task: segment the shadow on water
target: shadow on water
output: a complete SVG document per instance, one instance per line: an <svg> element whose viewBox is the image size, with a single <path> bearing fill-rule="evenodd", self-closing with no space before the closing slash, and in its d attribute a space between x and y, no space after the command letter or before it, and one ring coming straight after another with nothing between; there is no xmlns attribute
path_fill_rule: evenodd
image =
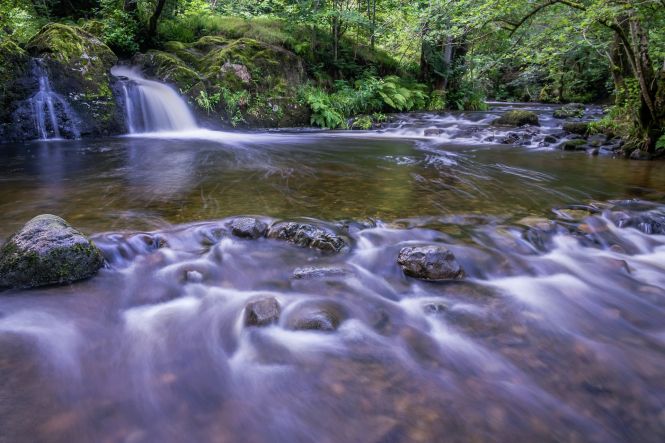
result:
<svg viewBox="0 0 665 443"><path fill-rule="evenodd" d="M665 364L665 205L665 170L657 164L507 146L444 143L441 139L354 134L279 133L234 135L201 130L183 137L145 136L1 146L0 155L0 237L5 237L38 213L57 213L93 236L109 264L95 278L72 285L1 294L0 311L0 441L99 442L210 441L257 442L538 441L659 442L665 433L663 368ZM300 217L333 230L349 244L349 250L332 256L271 239L246 240L231 236L228 216L257 213L266 223ZM446 244L466 271L467 280L454 283L429 283L405 277L394 260L402 246ZM246 304L272 296L282 307L278 323L263 327L244 326ZM313 312L328 312L337 328L334 332L293 330L298 317ZM294 270L307 267L338 269L335 274L295 279Z"/></svg>

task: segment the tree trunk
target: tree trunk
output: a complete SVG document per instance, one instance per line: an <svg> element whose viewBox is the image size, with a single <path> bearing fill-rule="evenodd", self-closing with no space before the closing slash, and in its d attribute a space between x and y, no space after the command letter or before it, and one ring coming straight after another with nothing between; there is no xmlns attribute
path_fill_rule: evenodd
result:
<svg viewBox="0 0 665 443"><path fill-rule="evenodd" d="M151 41L156 35L158 22L164 8L166 0L158 0L155 10L149 21L148 37Z"/></svg>

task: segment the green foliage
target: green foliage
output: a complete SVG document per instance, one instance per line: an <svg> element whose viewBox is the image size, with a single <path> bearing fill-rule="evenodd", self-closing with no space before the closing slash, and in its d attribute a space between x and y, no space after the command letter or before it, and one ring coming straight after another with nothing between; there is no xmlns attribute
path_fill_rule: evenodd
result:
<svg viewBox="0 0 665 443"><path fill-rule="evenodd" d="M221 94L220 92L213 94L208 94L208 92L204 90L201 90L195 100L197 104L201 109L205 110L208 115L216 108L219 103L221 99Z"/></svg>
<svg viewBox="0 0 665 443"><path fill-rule="evenodd" d="M321 127L333 129L346 126L347 119L355 115L364 114L356 121L356 125L372 127L372 120L368 115L374 113L381 120L385 120L385 116L379 112L384 110L393 111L408 111L426 108L428 97L425 86L410 80L392 76L381 78L370 75L366 75L352 84L345 81L336 81L335 86L335 91L330 94L319 88L308 87L303 90L304 99L312 111L311 123Z"/></svg>
<svg viewBox="0 0 665 443"><path fill-rule="evenodd" d="M368 115L363 115L355 119L355 120L352 125L352 128L355 128L363 130L368 130L372 128L374 122L373 121L372 117Z"/></svg>
<svg viewBox="0 0 665 443"><path fill-rule="evenodd" d="M3 0L0 4L0 41L7 39L11 39L20 44L24 44L39 31L41 27L47 23L46 18L40 16L36 11L33 3L27 0Z"/></svg>
<svg viewBox="0 0 665 443"><path fill-rule="evenodd" d="M139 25L134 15L127 12L119 6L117 0L102 0L102 22L105 26L101 38L116 54L123 56L130 56L139 51L138 38Z"/></svg>
<svg viewBox="0 0 665 443"><path fill-rule="evenodd" d="M655 146L656 150L665 150L665 134L663 134L657 141Z"/></svg>
<svg viewBox="0 0 665 443"><path fill-rule="evenodd" d="M225 111L230 122L235 127L246 122L241 110L249 105L250 97L249 92L245 90L237 91L232 91L227 88L222 88L220 92L225 108Z"/></svg>

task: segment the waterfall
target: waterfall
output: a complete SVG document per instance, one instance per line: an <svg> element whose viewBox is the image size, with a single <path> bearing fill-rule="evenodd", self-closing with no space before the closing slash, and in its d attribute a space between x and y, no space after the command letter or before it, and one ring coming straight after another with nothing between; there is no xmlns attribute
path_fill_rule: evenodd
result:
<svg viewBox="0 0 665 443"><path fill-rule="evenodd" d="M30 100L35 126L38 136L41 140L62 138L61 128L65 128L68 135L74 138L80 138L80 132L76 124L78 118L64 98L55 92L53 90L46 70L39 60L35 60L33 67L33 74L38 80L39 86L39 90Z"/></svg>
<svg viewBox="0 0 665 443"><path fill-rule="evenodd" d="M178 95L176 91L167 85L159 82L146 79L142 76L139 70L117 65L111 71L114 76L121 78L125 104L126 127L129 133L173 131L183 131L197 129L198 127L194 117L184 100Z"/></svg>

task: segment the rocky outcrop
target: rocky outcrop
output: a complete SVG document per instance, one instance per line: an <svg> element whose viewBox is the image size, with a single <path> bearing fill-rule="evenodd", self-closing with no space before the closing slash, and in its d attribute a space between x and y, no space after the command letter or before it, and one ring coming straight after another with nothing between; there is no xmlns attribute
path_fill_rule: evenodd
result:
<svg viewBox="0 0 665 443"><path fill-rule="evenodd" d="M297 245L303 247L317 249L323 252L335 253L340 252L348 246L343 239L330 229L316 226L311 224L292 222L282 222L271 226L267 234L267 238L283 240Z"/></svg>
<svg viewBox="0 0 665 443"><path fill-rule="evenodd" d="M446 280L458 280L463 279L465 275L464 271L455 258L454 254L446 248L442 246L422 246L420 247L406 247L401 249L397 258L397 262L407 276L425 280L439 281Z"/></svg>
<svg viewBox="0 0 665 443"><path fill-rule="evenodd" d="M219 124L225 122L234 126L273 127L286 127L307 125L309 121L309 110L297 100L298 87L306 80L304 63L296 54L283 48L249 38L228 39L220 36L206 36L193 43L168 42L162 51L152 50L134 57L133 62L141 66L148 75L173 85L189 97L194 105L203 97L218 97L214 102L211 109L198 109L200 119Z"/></svg>
<svg viewBox="0 0 665 443"><path fill-rule="evenodd" d="M41 215L30 220L0 248L0 287L25 288L67 283L91 277L103 266L104 260L100 251L91 241L61 218L53 215Z"/></svg>
<svg viewBox="0 0 665 443"><path fill-rule="evenodd" d="M503 115L492 122L492 125L499 126L521 126L528 125L539 126L539 121L538 117L534 112L521 110L515 110L504 113Z"/></svg>
<svg viewBox="0 0 665 443"><path fill-rule="evenodd" d="M70 105L82 120L80 131L82 135L103 135L121 132L123 128L122 113L117 107L113 92L113 78L110 74L110 69L118 62L115 54L98 38L78 27L54 23L46 26L28 42L26 48L31 55L42 60L47 70L53 89L65 97Z"/></svg>
<svg viewBox="0 0 665 443"><path fill-rule="evenodd" d="M122 108L117 105L113 92L114 80L110 73L110 69L118 59L111 50L95 36L76 26L53 23L46 26L27 43L25 52L9 40L0 45L0 79L2 83L0 90L0 136L5 140L23 140L40 138L40 133L35 124L34 107L31 100L43 87L41 77L47 78L49 90L58 95L56 106L64 109L55 109L60 117L66 113L68 117L59 119L60 135L67 137L76 137L80 135L105 135L123 132Z"/></svg>
<svg viewBox="0 0 665 443"><path fill-rule="evenodd" d="M16 109L20 101L24 100L30 96L31 92L37 88L35 80L30 77L30 55L9 39L0 43L0 141L13 139L12 115Z"/></svg>

